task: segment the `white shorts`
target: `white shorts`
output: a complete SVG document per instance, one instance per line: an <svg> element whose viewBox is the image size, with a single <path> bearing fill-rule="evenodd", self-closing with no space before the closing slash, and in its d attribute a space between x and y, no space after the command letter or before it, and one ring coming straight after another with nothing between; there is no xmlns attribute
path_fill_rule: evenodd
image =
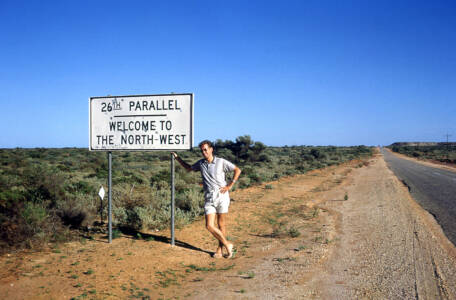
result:
<svg viewBox="0 0 456 300"><path fill-rule="evenodd" d="M214 192L206 192L205 195L205 203L204 207L205 213L206 215L211 214L217 213L219 214L224 213L228 213L228 208L230 204L229 192L228 191L224 193L220 193L220 191L216 191Z"/></svg>

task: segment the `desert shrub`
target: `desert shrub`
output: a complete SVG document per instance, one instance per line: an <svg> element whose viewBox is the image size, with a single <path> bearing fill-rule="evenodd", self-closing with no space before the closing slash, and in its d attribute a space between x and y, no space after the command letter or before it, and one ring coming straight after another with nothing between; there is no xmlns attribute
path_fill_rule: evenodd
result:
<svg viewBox="0 0 456 300"><path fill-rule="evenodd" d="M136 172L133 172L128 170L124 170L122 171L123 175L119 176L113 176L113 184L119 184L123 183L132 184L137 184L142 185L140 184L146 183L147 180L140 174Z"/></svg>
<svg viewBox="0 0 456 300"><path fill-rule="evenodd" d="M148 225L153 223L153 213L146 208L146 207L137 206L126 211L127 217L128 226L136 230L141 230Z"/></svg>
<svg viewBox="0 0 456 300"><path fill-rule="evenodd" d="M137 231L151 229L162 229L168 227L170 222L170 206L163 207L159 210L156 209L151 205L143 207L140 206L129 209L123 208L116 208L114 211L117 225L123 228L132 229ZM175 224L186 224L192 221L194 219L188 214L177 207L175 213Z"/></svg>
<svg viewBox="0 0 456 300"><path fill-rule="evenodd" d="M190 213L191 217L195 217L199 215L203 212L204 198L203 194L201 189L193 188L186 191L177 195L176 199L176 207L182 210L182 211Z"/></svg>
<svg viewBox="0 0 456 300"><path fill-rule="evenodd" d="M295 174L293 170L292 169L289 169L285 170L283 174L286 176L289 176Z"/></svg>
<svg viewBox="0 0 456 300"><path fill-rule="evenodd" d="M175 174L175 178L180 178L188 185L200 184L198 183L201 182L201 180L199 172L189 172L184 169L185 168L179 167L176 170Z"/></svg>
<svg viewBox="0 0 456 300"><path fill-rule="evenodd" d="M170 161L171 157L170 159L170 154L166 152L159 152L157 156L158 157L156 158L162 162L166 162Z"/></svg>
<svg viewBox="0 0 456 300"><path fill-rule="evenodd" d="M25 197L23 192L19 190L4 190L0 191L0 206L2 211L6 209L9 209L25 201Z"/></svg>
<svg viewBox="0 0 456 300"><path fill-rule="evenodd" d="M115 221L118 226L135 230L152 229L160 229L169 226L170 216L170 190L157 190L148 198L144 200L145 196L140 199L128 199L125 194L120 201L122 202L116 204L113 210L115 217ZM175 217L176 224L186 224L203 213L203 208L204 199L201 189L195 187L176 194L175 199L176 208Z"/></svg>
<svg viewBox="0 0 456 300"><path fill-rule="evenodd" d="M25 189L25 196L28 201L39 203L46 203L50 207L54 207L58 201L63 201L65 198L65 193L64 186L65 178L63 174L54 169L39 166L37 167L30 167L25 170L22 180L22 183Z"/></svg>
<svg viewBox="0 0 456 300"><path fill-rule="evenodd" d="M289 228L288 231L289 236L293 238L299 237L301 235L300 231L296 228L292 226L292 227Z"/></svg>
<svg viewBox="0 0 456 300"><path fill-rule="evenodd" d="M256 172L252 172L252 173L248 175L251 183L256 184L261 184L263 182L260 176Z"/></svg>
<svg viewBox="0 0 456 300"><path fill-rule="evenodd" d="M308 171L309 169L308 165L306 164L302 163L296 166L296 168L297 172L300 173L304 173Z"/></svg>
<svg viewBox="0 0 456 300"><path fill-rule="evenodd" d="M104 167L97 167L95 170L94 176L100 179L104 179L108 177L108 168L103 166Z"/></svg>
<svg viewBox="0 0 456 300"><path fill-rule="evenodd" d="M50 241L62 242L68 239L68 230L60 224L59 218L49 211L43 203L24 202L12 207L6 211L4 209L0 214L0 246L0 254L11 248L25 248L40 247Z"/></svg>
<svg viewBox="0 0 456 300"><path fill-rule="evenodd" d="M84 197L76 196L65 201L60 202L56 208L56 214L61 220L64 225L74 229L89 225L94 219L97 213L96 209L92 203L85 201Z"/></svg>
<svg viewBox="0 0 456 300"><path fill-rule="evenodd" d="M241 188L246 188L251 186L251 181L249 177L243 176L239 179L238 187L239 186Z"/></svg>
<svg viewBox="0 0 456 300"><path fill-rule="evenodd" d="M163 170L162 170L157 174L151 177L150 180L150 186L154 188L160 189L164 188L169 187L170 175L170 171L169 169L165 169Z"/></svg>
<svg viewBox="0 0 456 300"><path fill-rule="evenodd" d="M213 143L215 151L221 156L238 164L240 163L261 161L264 162L269 161L269 157L262 152L267 148L263 143L259 142L255 142L251 139L250 135L245 135L237 137L235 142L228 140L225 141L217 140Z"/></svg>
<svg viewBox="0 0 456 300"><path fill-rule="evenodd" d="M249 179L249 184L259 184L262 182L262 178L261 177L258 173L258 169L253 167L248 166L250 167L245 167L243 170L243 177L248 177Z"/></svg>
<svg viewBox="0 0 456 300"><path fill-rule="evenodd" d="M302 157L301 155L302 160L311 162L312 161L316 158L312 155L308 154L302 154Z"/></svg>
<svg viewBox="0 0 456 300"><path fill-rule="evenodd" d="M316 149L312 149L310 152L310 153L315 159L319 159L321 155L320 150Z"/></svg>
<svg viewBox="0 0 456 300"><path fill-rule="evenodd" d="M236 157L231 150L230 150L226 148L220 148L220 147L216 150L215 151L215 155L221 157L222 157L228 160L229 161L234 162L236 161Z"/></svg>
<svg viewBox="0 0 456 300"><path fill-rule="evenodd" d="M75 183L73 183L67 184L65 188L70 192L75 194L75 193L94 194L97 192L95 187L90 184L89 182L81 180Z"/></svg>
<svg viewBox="0 0 456 300"><path fill-rule="evenodd" d="M194 184L191 184L187 183L183 180L179 178L175 180L175 191L176 195L187 195L190 190L195 189L201 192L202 192L202 188L196 186L198 185Z"/></svg>
<svg viewBox="0 0 456 300"><path fill-rule="evenodd" d="M97 193L100 186L106 184L108 173L106 152L90 152L86 149L65 148L63 149L0 149L0 246L18 248L37 245L43 241L62 241L72 237L68 227L76 229L90 225L98 216L102 208L104 218L107 214L107 196L101 205ZM117 226L123 226L138 229L169 227L170 209L170 154L166 152L114 152L113 157L113 199L114 221ZM237 138L233 141L223 141L217 140L214 144L217 156L223 157L233 162L244 170L235 188L243 188L289 175L304 173L309 170L343 162L355 158L373 153L370 147L301 146L279 147L268 147L246 135ZM203 199L200 174L196 172L188 172L176 162L176 224L181 225L186 224L202 213ZM191 165L201 158L200 150L196 147L190 151L180 151L178 155ZM426 155L436 155L445 150L429 148Z"/></svg>
<svg viewBox="0 0 456 300"><path fill-rule="evenodd" d="M48 214L45 207L41 204L36 204L32 202L26 202L22 211L21 216L24 222L27 227L31 232L40 231L40 229L48 217Z"/></svg>
<svg viewBox="0 0 456 300"><path fill-rule="evenodd" d="M452 163L456 158L456 148L454 143L447 144L445 143L439 143L435 145L412 146L408 145L392 144L394 145L389 146L393 151L409 156L413 157L418 158L418 157L428 159L435 160L448 163Z"/></svg>

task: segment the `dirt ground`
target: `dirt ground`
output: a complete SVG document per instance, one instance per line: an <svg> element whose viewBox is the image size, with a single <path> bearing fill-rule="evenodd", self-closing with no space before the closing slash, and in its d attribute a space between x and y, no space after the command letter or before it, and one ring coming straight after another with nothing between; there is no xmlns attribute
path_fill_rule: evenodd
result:
<svg viewBox="0 0 456 300"><path fill-rule="evenodd" d="M122 236L108 244L102 235L52 248L45 252L11 254L0 257L0 294L5 299L196 299L318 299L456 299L456 249L446 238L433 218L413 201L408 192L387 167L381 154L367 161L356 161L283 179L261 186L233 192L228 223L228 237L235 244L236 253L233 259L217 259L210 257L217 245L205 229L203 219L176 231L176 247L169 246L169 232L145 232L138 237Z"/></svg>

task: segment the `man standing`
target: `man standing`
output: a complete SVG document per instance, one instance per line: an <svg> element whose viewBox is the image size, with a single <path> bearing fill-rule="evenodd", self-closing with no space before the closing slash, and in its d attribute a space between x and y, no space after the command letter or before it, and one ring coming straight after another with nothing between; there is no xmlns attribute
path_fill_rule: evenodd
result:
<svg viewBox="0 0 456 300"><path fill-rule="evenodd" d="M241 170L236 166L230 162L222 158L216 157L213 154L212 142L205 140L198 144L204 158L198 161L191 166L184 161L173 151L172 153L179 163L188 171L200 171L203 181L205 203L204 207L206 220L206 229L219 241L219 245L214 255L215 259L223 256L223 246L227 251L226 258L231 258L233 254L233 244L226 241L226 216L228 212L228 208L230 203L229 193L228 192L233 186L241 174ZM226 172L234 172L233 180L228 185L225 179ZM217 216L217 226L215 226L215 220Z"/></svg>

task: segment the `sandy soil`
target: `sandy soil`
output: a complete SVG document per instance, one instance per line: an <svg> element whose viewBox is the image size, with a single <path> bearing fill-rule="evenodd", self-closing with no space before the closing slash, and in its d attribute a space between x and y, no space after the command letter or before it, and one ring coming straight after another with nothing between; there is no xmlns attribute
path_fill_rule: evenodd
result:
<svg viewBox="0 0 456 300"><path fill-rule="evenodd" d="M419 206L410 196L407 190L387 167L385 162L380 155L369 167L355 170L347 183L346 190L350 196L348 201L336 204L327 201L326 205L341 214L340 240L335 246L329 262L322 267L307 285L321 291L320 296L326 299L351 299L355 298L378 299L456 299L456 249L447 239L433 217ZM333 189L326 196L337 195L338 191Z"/></svg>
<svg viewBox="0 0 456 300"><path fill-rule="evenodd" d="M363 163L357 161L284 179L273 183L232 193L233 200L228 221L229 238L236 246L237 253L233 259L215 259L210 256L216 246L215 240L205 231L203 218L177 231L175 248L169 245L169 232L145 232L139 239L128 236L118 238L110 245L100 236L63 245L45 252L10 254L0 258L0 294L6 299L65 299L76 298L99 299L215 299L347 299L395 299L399 298L456 299L456 249L445 237L433 218L416 204L402 185L386 166L381 155Z"/></svg>

